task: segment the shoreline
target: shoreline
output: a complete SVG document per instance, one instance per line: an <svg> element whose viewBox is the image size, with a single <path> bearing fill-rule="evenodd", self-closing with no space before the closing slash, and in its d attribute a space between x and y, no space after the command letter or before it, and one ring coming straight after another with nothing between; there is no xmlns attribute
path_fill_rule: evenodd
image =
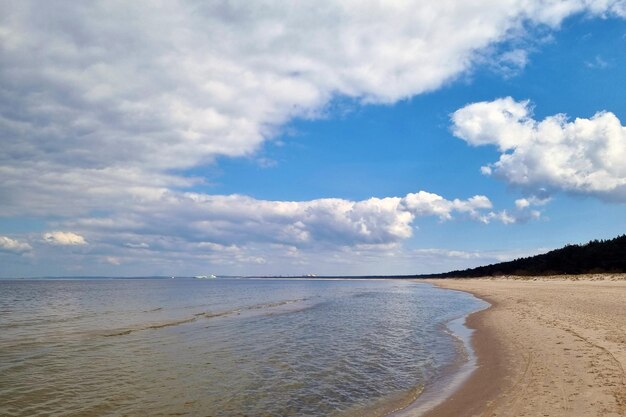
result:
<svg viewBox="0 0 626 417"><path fill-rule="evenodd" d="M455 360L444 368L441 375L434 380L430 385L424 386L419 396L413 402L383 416L388 417L412 417L421 416L444 403L474 375L478 365L478 356L475 351L473 341L475 329L467 325L469 317L489 310L492 306L489 302L470 293L469 294L485 305L478 309L459 316L441 324L441 331L449 335L453 340L457 352ZM446 291L462 292L468 294L468 291L459 291L452 289L442 288L429 282L419 282L428 284Z"/></svg>
<svg viewBox="0 0 626 417"><path fill-rule="evenodd" d="M459 417L472 416L489 411L482 405L489 402L492 398L496 398L501 391L499 380L503 371L502 359L498 354L498 347L497 338L483 322L485 316L498 306L497 301L466 291L474 296L490 304L489 307L467 315L465 319L465 326L472 331L470 343L475 357L475 363L469 375L464 376L460 384L450 390L449 395L437 402L434 406L424 410L413 416L428 417L447 417L454 416Z"/></svg>
<svg viewBox="0 0 626 417"><path fill-rule="evenodd" d="M472 345L477 361L475 369L463 383L441 402L428 410L405 415L428 417L452 417L537 415L564 416L580 415L621 416L626 414L626 276L608 276L606 280L595 275L556 279L547 277L511 278L432 279L416 281L433 284L441 288L467 292L491 304L489 308L467 315L466 326L473 330Z"/></svg>

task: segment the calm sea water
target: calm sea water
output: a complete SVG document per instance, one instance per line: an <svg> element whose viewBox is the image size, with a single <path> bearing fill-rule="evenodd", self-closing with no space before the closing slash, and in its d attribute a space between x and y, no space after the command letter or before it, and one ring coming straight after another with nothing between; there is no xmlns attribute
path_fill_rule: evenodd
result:
<svg viewBox="0 0 626 417"><path fill-rule="evenodd" d="M380 415L411 402L423 387L438 378L458 355L458 344L444 328L447 321L484 307L484 303L467 294L437 289L429 285L397 280L254 280L250 279L82 280L0 281L0 416L132 415L263 416L325 416Z"/></svg>

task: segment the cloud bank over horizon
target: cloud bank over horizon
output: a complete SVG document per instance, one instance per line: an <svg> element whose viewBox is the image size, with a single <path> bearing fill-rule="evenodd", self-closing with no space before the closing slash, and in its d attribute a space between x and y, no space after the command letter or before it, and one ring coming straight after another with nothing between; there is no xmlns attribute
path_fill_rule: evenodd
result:
<svg viewBox="0 0 626 417"><path fill-rule="evenodd" d="M110 209L109 215L85 216L55 222L56 226L81 232L60 231L47 232L42 235L43 242L58 246L80 246L99 241L131 249L156 250L164 240L164 236L196 243L208 249L231 247L248 243L261 243L297 246L301 248L320 246L331 247L368 245L372 248L398 243L413 236L415 220L424 217L434 217L441 221L449 221L456 217L482 223L499 222L506 224L524 221L527 214L523 209L513 213L493 211L492 202L485 196L477 195L465 200L456 199L450 200L436 194L421 191L401 197L372 198L360 201L332 198L303 201L276 201L260 200L241 195L214 195L165 191L139 205L128 205L124 208ZM17 243L8 239L5 244L18 248ZM88 242L84 235L92 235Z"/></svg>
<svg viewBox="0 0 626 417"><path fill-rule="evenodd" d="M421 191L401 197L371 198L360 202L336 198L305 201L266 201L240 195L210 195L194 193L174 193L169 191L145 203L95 217L81 217L54 222L57 231L23 237L28 243L0 235L2 249L15 255L28 255L37 250L45 259L54 259L61 255L76 265L87 264L96 269L99 264L135 267L139 259L157 268L185 270L187 262L201 262L238 272L253 267L257 273L273 274L278 266L302 273L313 269L331 274L353 271L386 273L379 263L381 257L391 266L395 261L401 265L414 259L441 269L436 260L446 259L449 265L462 265L462 262L507 259L511 253L486 253L436 249L408 251L401 244L412 236L419 220L431 217L443 222L459 219L487 224L493 222L509 224L540 216L525 207L510 212L494 210L488 197L477 195L465 200L448 200L436 194ZM135 274L147 274L139 266Z"/></svg>

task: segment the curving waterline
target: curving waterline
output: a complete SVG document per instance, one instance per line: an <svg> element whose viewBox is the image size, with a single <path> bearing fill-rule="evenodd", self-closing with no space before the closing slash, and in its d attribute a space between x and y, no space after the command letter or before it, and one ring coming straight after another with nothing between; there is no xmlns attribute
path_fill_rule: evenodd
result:
<svg viewBox="0 0 626 417"><path fill-rule="evenodd" d="M442 403L454 393L469 377L477 367L477 358L471 342L471 336L475 331L466 326L466 320L471 315L490 308L491 304L467 292L436 287L444 291L462 292L468 294L473 298L484 303L484 307L469 312L462 316L451 319L444 324L442 330L452 336L456 341L455 346L457 350L457 360L446 369L441 377L429 385L425 386L413 402L402 408L382 416L385 417L419 417Z"/></svg>

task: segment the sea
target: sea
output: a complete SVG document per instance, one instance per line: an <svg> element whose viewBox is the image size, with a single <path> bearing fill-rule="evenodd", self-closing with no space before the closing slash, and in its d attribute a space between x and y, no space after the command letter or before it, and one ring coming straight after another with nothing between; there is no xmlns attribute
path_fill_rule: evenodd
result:
<svg viewBox="0 0 626 417"><path fill-rule="evenodd" d="M466 293L441 289L428 284L403 280L222 278L214 279L177 278L173 279L78 279L0 280L0 416L250 416L384 416L415 405L427 390L440 389L469 357L467 337L449 323L461 323L466 315L486 307L486 303Z"/></svg>

